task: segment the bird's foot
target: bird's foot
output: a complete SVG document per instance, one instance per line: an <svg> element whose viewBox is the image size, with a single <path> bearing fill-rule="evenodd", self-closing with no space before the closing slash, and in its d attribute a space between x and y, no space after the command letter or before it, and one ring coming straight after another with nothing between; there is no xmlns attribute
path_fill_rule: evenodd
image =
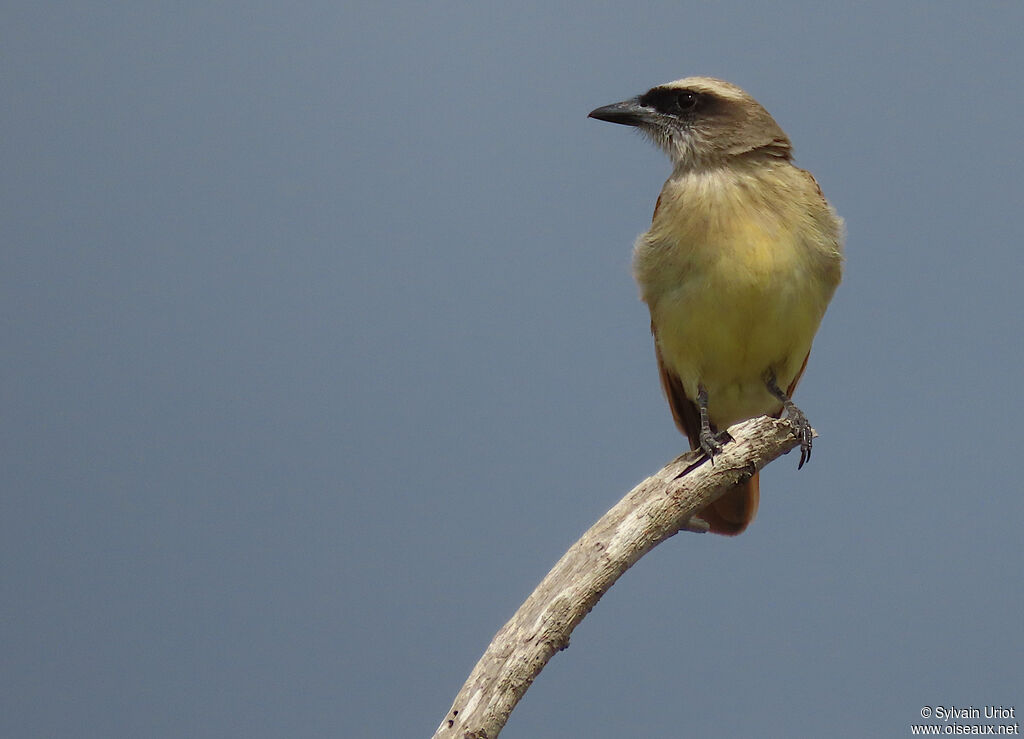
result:
<svg viewBox="0 0 1024 739"><path fill-rule="evenodd" d="M798 470L810 459L814 432L806 416L777 385L774 371L768 370L765 379L765 384L770 393L781 402L786 413L787 418L794 428L794 435L800 443L801 454L798 466Z"/></svg>
<svg viewBox="0 0 1024 739"><path fill-rule="evenodd" d="M717 454L721 453L725 444L733 440L731 436L725 431L716 434L709 428L702 428L699 437L699 444L700 448L712 461Z"/></svg>
<svg viewBox="0 0 1024 739"><path fill-rule="evenodd" d="M802 468L805 463L810 460L813 440L813 430L805 414L794 404L790 401L786 407L787 418L794 427L794 434L799 441L801 454L798 469Z"/></svg>
<svg viewBox="0 0 1024 739"><path fill-rule="evenodd" d="M710 424L708 408L708 393L704 385L699 385L696 399L699 413L700 427L698 438L699 447L713 463L714 456L721 453L724 444L733 439L725 430L717 434L713 432Z"/></svg>

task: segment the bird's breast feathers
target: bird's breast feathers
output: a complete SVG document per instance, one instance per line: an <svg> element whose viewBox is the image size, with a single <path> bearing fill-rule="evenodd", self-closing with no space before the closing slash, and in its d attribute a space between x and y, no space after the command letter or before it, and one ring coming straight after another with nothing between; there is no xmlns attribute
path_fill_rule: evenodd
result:
<svg viewBox="0 0 1024 739"><path fill-rule="evenodd" d="M723 172L691 173L669 179L661 195L651 228L636 241L633 265L642 296L649 306L660 352L668 369L679 376L689 397L696 397L698 382L709 389L712 416L720 427L751 416L774 411L777 403L764 389L764 374L772 370L784 389L798 374L828 303L838 283L841 266L841 222L821 196L812 178L792 165L784 164L758 172Z"/></svg>

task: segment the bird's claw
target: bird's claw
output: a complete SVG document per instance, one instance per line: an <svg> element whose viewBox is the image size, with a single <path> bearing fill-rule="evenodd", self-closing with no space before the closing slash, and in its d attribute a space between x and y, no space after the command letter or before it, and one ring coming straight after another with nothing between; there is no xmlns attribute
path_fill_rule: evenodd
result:
<svg viewBox="0 0 1024 739"><path fill-rule="evenodd" d="M788 419L793 428L793 432L800 445L801 453L798 470L810 459L814 432L806 416L778 386L776 380L774 371L769 370L765 377L766 386L770 393L782 403Z"/></svg>
<svg viewBox="0 0 1024 739"><path fill-rule="evenodd" d="M800 460L798 464L798 470L802 468L805 463L810 460L812 448L813 436L813 430L806 416L795 405L791 405L787 410L787 414L790 422L794 428L794 436L799 440L800 446Z"/></svg>
<svg viewBox="0 0 1024 739"><path fill-rule="evenodd" d="M725 443L732 441L732 438L727 432L723 431L717 434L713 433L710 429L702 429L699 436L699 445L701 449L712 462L716 455L722 452Z"/></svg>

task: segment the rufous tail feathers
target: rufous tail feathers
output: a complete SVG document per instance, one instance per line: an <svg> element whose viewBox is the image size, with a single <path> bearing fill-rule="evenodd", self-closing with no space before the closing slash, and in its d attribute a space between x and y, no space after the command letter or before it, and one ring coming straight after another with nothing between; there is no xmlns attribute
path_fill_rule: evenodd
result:
<svg viewBox="0 0 1024 739"><path fill-rule="evenodd" d="M751 478L732 488L709 506L696 514L699 517L708 523L711 532L726 535L736 535L742 533L755 518L759 502L759 473L755 472Z"/></svg>

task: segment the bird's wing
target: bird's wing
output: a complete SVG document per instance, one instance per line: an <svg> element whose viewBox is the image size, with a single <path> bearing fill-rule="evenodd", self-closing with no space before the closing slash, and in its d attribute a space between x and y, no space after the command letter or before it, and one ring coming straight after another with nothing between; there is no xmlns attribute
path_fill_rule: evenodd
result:
<svg viewBox="0 0 1024 739"><path fill-rule="evenodd" d="M694 402L687 396L681 379L666 366L659 347L653 322L651 328L654 341L657 361L661 385L668 402L674 420L677 427L688 439L692 449L699 447L700 420L698 408Z"/></svg>
<svg viewBox="0 0 1024 739"><path fill-rule="evenodd" d="M794 392L806 368L809 357L809 350L808 353L805 357L798 372L788 387L786 393L789 398L792 398ZM774 415L775 417L779 417L783 411L781 407Z"/></svg>

